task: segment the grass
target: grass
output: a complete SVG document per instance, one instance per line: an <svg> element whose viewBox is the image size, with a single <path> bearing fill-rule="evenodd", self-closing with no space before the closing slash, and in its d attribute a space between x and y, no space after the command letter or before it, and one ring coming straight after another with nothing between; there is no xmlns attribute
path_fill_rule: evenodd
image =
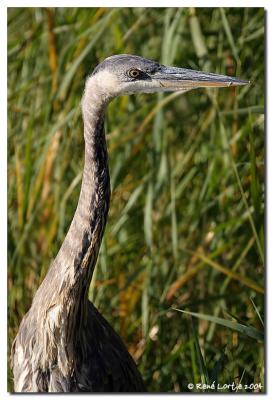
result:
<svg viewBox="0 0 272 400"><path fill-rule="evenodd" d="M92 301L120 334L137 362L150 392L186 392L188 383L221 383L264 384L264 345L262 341L264 310L264 10L249 8L222 9L130 8L59 8L53 9L31 8L10 8L8 14L8 139L9 165L8 171L9 303L9 345L16 334L20 321L30 306L34 294L62 242L74 212L79 194L83 161L83 141L80 101L85 79L99 61L111 54L120 53L138 54L168 64L232 75L250 80L252 84L238 89L198 90L182 95L178 94L126 96L116 99L109 107L106 119L107 142L109 147L112 196L109 219L89 295ZM243 386L238 392L254 391Z"/></svg>

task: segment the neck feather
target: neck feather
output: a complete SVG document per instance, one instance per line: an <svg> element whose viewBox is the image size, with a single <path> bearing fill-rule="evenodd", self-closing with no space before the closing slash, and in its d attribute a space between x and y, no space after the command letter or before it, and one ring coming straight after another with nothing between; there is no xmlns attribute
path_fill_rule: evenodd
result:
<svg viewBox="0 0 272 400"><path fill-rule="evenodd" d="M96 81L90 78L87 82L82 102L82 110L84 123L85 159L81 189L78 204L70 227L62 245L45 278L34 297L30 317L34 319L33 324L37 329L36 334L40 349L40 366L45 369L57 364L64 376L69 376L75 368L75 348L81 334L82 329L86 322L88 290L97 258L107 218L110 198L110 184L106 143L103 124L104 114L109 99L100 91Z"/></svg>
<svg viewBox="0 0 272 400"><path fill-rule="evenodd" d="M77 308L86 301L89 286L98 255L99 250L106 223L110 198L110 181L108 167L108 159L104 129L104 114L108 100L90 78L87 82L82 102L82 110L84 125L85 153L85 159L81 189L78 204L70 227L63 243L48 273L34 298L42 298L46 308L64 303Z"/></svg>

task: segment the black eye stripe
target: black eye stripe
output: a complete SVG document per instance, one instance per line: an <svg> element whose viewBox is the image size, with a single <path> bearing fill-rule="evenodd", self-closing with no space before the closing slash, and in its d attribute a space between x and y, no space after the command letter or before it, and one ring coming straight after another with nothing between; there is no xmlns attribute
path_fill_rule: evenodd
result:
<svg viewBox="0 0 272 400"><path fill-rule="evenodd" d="M151 80L151 78L147 73L135 68L130 68L126 73L129 78L135 80Z"/></svg>

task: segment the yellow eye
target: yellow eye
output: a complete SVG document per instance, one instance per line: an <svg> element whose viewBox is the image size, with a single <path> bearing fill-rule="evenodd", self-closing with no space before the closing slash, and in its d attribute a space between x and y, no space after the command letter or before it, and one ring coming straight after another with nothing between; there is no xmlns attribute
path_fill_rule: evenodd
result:
<svg viewBox="0 0 272 400"><path fill-rule="evenodd" d="M140 71L136 69L130 69L127 73L130 78L136 78L140 75Z"/></svg>

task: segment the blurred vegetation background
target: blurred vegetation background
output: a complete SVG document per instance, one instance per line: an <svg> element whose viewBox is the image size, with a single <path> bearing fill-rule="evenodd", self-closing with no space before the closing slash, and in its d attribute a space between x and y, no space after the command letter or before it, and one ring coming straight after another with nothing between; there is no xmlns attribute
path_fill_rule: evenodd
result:
<svg viewBox="0 0 272 400"><path fill-rule="evenodd" d="M87 8L9 8L8 13L8 146L9 156L8 183L8 203L9 265L8 269L9 339L11 344L23 316L30 307L32 297L47 271L63 240L76 206L80 189L84 144L80 105L85 79L99 62L109 55L121 53L137 54L167 64L231 75L250 80L251 84L244 87L193 91L184 95L172 94L125 96L112 101L106 117L106 128L110 162L112 197L108 223L93 281L90 288L89 297L122 337L136 361L150 392L188 392L187 383L259 383L264 386L264 347L263 343L264 285L264 10L260 8L200 8ZM238 391L265 391L255 387ZM176 309L196 313L193 315L182 313Z"/></svg>

